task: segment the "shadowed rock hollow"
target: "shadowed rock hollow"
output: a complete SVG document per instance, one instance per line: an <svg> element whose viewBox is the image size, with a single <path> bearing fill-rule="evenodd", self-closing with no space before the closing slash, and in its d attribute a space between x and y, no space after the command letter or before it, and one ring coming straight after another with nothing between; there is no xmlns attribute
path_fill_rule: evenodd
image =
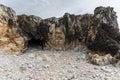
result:
<svg viewBox="0 0 120 80"><path fill-rule="evenodd" d="M0 36L0 41L1 47L11 51L12 52L20 51L24 51L25 49L23 48L29 48L27 47L32 45L36 46L34 44L41 46L41 49L63 50L65 50L79 48L82 42L88 49L90 49L92 51L98 51L112 54L114 56L115 54L118 58L120 55L120 46L119 48L120 42L120 35L117 22L117 18L116 13L113 9L112 7L102 7L102 6L95 8L94 13L94 14L75 15L73 14L65 13L63 17L57 18L54 17L46 19L43 19L37 16L31 15L16 15L14 10L13 10L10 8L3 5L0 5L0 29L1 27ZM10 30L11 31L7 31L6 29L6 28ZM2 31L5 30L6 30L6 31ZM10 44L11 46L8 45Z"/></svg>

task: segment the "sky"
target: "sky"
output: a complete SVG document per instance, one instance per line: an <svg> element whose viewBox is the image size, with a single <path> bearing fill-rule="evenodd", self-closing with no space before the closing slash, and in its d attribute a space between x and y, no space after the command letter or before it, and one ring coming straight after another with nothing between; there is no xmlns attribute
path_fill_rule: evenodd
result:
<svg viewBox="0 0 120 80"><path fill-rule="evenodd" d="M64 15L64 13L68 12L69 13L79 15L77 14L93 13L94 9L99 6L105 6L105 7L109 6L114 7L114 9L117 13L119 26L120 24L120 0L0 0L0 3L10 7L16 11L17 15L19 14L23 14L34 15L39 16L44 19L45 18L54 17L52 16L56 17L60 17Z"/></svg>

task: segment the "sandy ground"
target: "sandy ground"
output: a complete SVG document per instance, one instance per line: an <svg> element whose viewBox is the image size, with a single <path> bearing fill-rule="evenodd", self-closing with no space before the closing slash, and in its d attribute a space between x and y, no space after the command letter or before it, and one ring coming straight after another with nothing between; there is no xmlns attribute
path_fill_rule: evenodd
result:
<svg viewBox="0 0 120 80"><path fill-rule="evenodd" d="M85 50L81 51L52 51L44 50L46 51L39 50L34 48L29 50L24 54L20 55L8 55L4 53L6 52L0 51L0 80L120 80L120 75L119 71L120 71L119 65L115 67L116 66L111 65L101 66L94 65L90 63L89 62L86 58L86 52Z"/></svg>

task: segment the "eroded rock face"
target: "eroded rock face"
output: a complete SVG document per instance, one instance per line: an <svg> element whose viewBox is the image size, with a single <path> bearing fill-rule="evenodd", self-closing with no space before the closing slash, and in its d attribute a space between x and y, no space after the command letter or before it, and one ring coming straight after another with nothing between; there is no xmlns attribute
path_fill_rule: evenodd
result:
<svg viewBox="0 0 120 80"><path fill-rule="evenodd" d="M11 53L22 50L22 49L24 46L24 40L22 36L18 33L17 34L18 27L19 29L17 22L17 17L15 11L10 8L3 5L0 5L0 47L5 49L8 50L9 53Z"/></svg>
<svg viewBox="0 0 120 80"><path fill-rule="evenodd" d="M97 7L94 12L94 14L75 15L73 14L65 13L63 17L57 18L54 17L46 19L41 19L40 17L32 15L28 16L29 15L20 15L16 16L15 12L10 8L2 5L0 5L0 25L1 30L0 32L1 46L3 49L3 46L9 50L14 51L19 51L26 47L28 48L29 43L36 42L40 45L42 49L46 49L63 50L78 48L79 48L80 44L83 43L87 46L89 50L103 52L112 54L113 55L120 56L120 46L119 48L120 40L120 35L117 22L117 18L116 13L113 9L112 7Z"/></svg>
<svg viewBox="0 0 120 80"><path fill-rule="evenodd" d="M97 7L94 12L93 21L92 19L93 23L92 22L91 27L93 31L91 31L95 36L93 40L91 39L87 39L89 40L85 42L89 42L86 44L88 48L95 51L99 51L103 52L110 53L113 55L117 54L115 53L119 54L119 52L120 46L119 48L120 35L117 22L117 18L116 13L112 10L114 9L110 7L104 8L106 7Z"/></svg>

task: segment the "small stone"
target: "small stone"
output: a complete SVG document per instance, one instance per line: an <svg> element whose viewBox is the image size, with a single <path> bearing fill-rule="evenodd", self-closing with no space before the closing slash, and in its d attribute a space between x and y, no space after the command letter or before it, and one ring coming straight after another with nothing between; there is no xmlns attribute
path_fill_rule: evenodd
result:
<svg viewBox="0 0 120 80"><path fill-rule="evenodd" d="M102 70L107 73L111 73L112 70L110 68L102 67L101 66L101 70Z"/></svg>
<svg viewBox="0 0 120 80"><path fill-rule="evenodd" d="M95 70L100 70L96 67L94 67Z"/></svg>
<svg viewBox="0 0 120 80"><path fill-rule="evenodd" d="M28 57L33 58L35 57L35 54L32 54L28 55Z"/></svg>
<svg viewBox="0 0 120 80"><path fill-rule="evenodd" d="M23 72L27 69L24 67L20 67L20 71Z"/></svg>
<svg viewBox="0 0 120 80"><path fill-rule="evenodd" d="M34 67L31 63L30 65L29 63L28 68L33 68Z"/></svg>
<svg viewBox="0 0 120 80"><path fill-rule="evenodd" d="M49 68L51 66L49 65L43 65L43 68Z"/></svg>
<svg viewBox="0 0 120 80"><path fill-rule="evenodd" d="M4 69L0 68L0 74L3 74L4 73Z"/></svg>
<svg viewBox="0 0 120 80"><path fill-rule="evenodd" d="M36 57L37 61L42 61L43 60L42 57L40 57L39 55Z"/></svg>
<svg viewBox="0 0 120 80"><path fill-rule="evenodd" d="M109 77L105 77L104 80L113 80Z"/></svg>
<svg viewBox="0 0 120 80"><path fill-rule="evenodd" d="M69 74L66 76L67 80L71 80L75 78L76 77L72 74Z"/></svg>
<svg viewBox="0 0 120 80"><path fill-rule="evenodd" d="M51 61L51 58L45 54L44 53L43 60L44 61Z"/></svg>

